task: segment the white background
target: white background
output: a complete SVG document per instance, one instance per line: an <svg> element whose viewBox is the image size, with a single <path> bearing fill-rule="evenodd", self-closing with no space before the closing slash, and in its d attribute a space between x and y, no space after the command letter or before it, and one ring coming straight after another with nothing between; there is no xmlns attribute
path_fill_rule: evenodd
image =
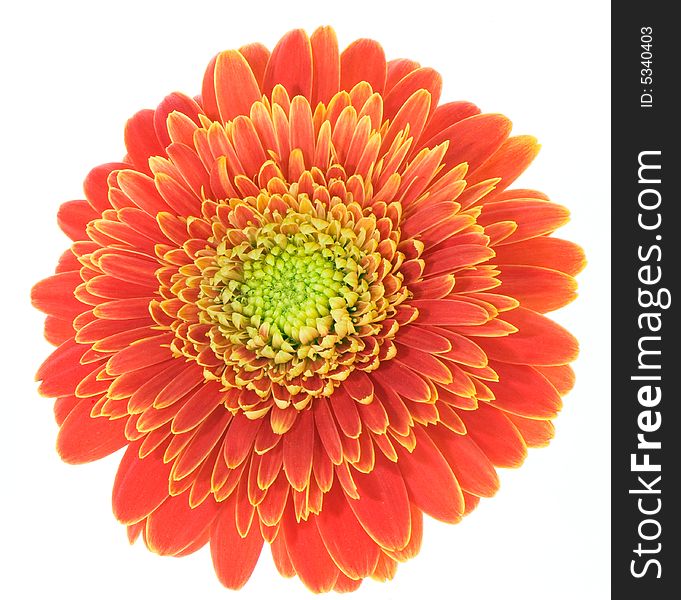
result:
<svg viewBox="0 0 681 600"><path fill-rule="evenodd" d="M299 581L279 578L266 548L249 584L237 593L223 589L215 579L207 550L181 560L154 556L139 543L129 548L123 527L116 523L110 511L110 490L119 456L78 468L61 464L54 449L56 432L50 400L38 397L32 375L49 350L41 335L42 316L29 306L30 284L50 273L67 240L56 228L55 213L61 201L81 197L81 180L92 165L119 159L124 153L122 133L125 120L139 108L152 107L171 90L198 93L205 63L218 51L260 40L270 47L290 28L332 24L343 47L359 36L380 40L389 58L408 57L438 69L445 79L442 101L469 99L490 112L503 112L514 121L514 132L535 134L544 150L519 184L540 189L572 210L573 222L560 233L585 246L590 266L579 276L580 298L554 317L578 336L583 349L576 366L577 384L556 424L556 438L548 448L531 451L523 469L502 473L502 490L457 526L427 521L423 549L417 558L401 566L393 583L365 582L354 597L388 599L421 597L530 600L609 597L610 478L609 215L609 66L610 38L609 3L601 0L576 1L563 5L542 1L486 2L389 2L139 1L118 0L111 2L16 2L5 6L0 27L1 105L0 143L2 255L2 367L1 458L2 572L0 596L10 599L49 597L77 599L140 598L311 598Z"/></svg>

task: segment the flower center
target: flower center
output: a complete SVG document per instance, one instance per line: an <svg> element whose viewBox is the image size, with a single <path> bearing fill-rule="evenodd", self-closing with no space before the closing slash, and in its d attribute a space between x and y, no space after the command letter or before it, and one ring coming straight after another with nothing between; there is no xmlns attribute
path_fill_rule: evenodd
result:
<svg viewBox="0 0 681 600"><path fill-rule="evenodd" d="M327 221L291 211L281 221L263 226L252 239L236 246L220 245L217 251L217 270L212 278L212 286L219 291L207 311L218 324L224 337L254 352L256 356L273 360L275 364L287 363L295 357L314 359L325 354L349 335L356 333L352 316L360 295L365 293L368 285L363 278L363 268L359 265L364 255L354 242L353 236L342 235L339 227L335 227Z"/></svg>
<svg viewBox="0 0 681 600"><path fill-rule="evenodd" d="M284 239L284 247L276 246L258 260L243 262L243 283L239 286L235 309L245 317L257 316L261 322L269 324L271 328L293 340L300 341L301 329L305 327L317 328L317 319L328 317L331 311L329 300L338 296L344 276L343 271L337 271L332 261L323 257L321 252L296 244L295 238Z"/></svg>

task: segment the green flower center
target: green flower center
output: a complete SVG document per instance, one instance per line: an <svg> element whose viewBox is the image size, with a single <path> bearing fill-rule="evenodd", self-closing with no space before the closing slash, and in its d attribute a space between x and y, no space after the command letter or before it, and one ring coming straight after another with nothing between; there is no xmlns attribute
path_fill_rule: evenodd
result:
<svg viewBox="0 0 681 600"><path fill-rule="evenodd" d="M206 309L210 319L217 323L222 337L235 346L244 346L258 357L272 360L277 365L304 359L331 358L335 348L357 332L354 320L358 303L366 304L370 297L364 268L365 252L358 247L354 231L344 228L338 223L291 211L280 220L266 224L250 232L249 239L233 246L225 242L218 247L216 256L217 270L211 279L211 287L219 291Z"/></svg>
<svg viewBox="0 0 681 600"><path fill-rule="evenodd" d="M284 248L276 246L258 260L243 262L243 282L239 288L237 300L241 305L241 314L248 317L258 316L262 323L268 323L294 340L300 341L300 330L305 327L317 328L317 319L329 316L331 311L330 299L338 297L343 286L344 272L336 270L334 263L317 250L295 244L295 239L289 238Z"/></svg>

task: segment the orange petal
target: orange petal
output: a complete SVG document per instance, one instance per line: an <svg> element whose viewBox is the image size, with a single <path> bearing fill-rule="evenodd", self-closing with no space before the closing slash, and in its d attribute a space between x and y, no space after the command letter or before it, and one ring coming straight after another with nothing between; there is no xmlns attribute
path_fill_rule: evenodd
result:
<svg viewBox="0 0 681 600"><path fill-rule="evenodd" d="M120 375L124 373L141 369L145 367L163 362L167 360L172 356L169 348L167 345L172 339L173 336L165 333L160 335L141 340L121 351L109 359L107 367L107 372L112 375Z"/></svg>
<svg viewBox="0 0 681 600"><path fill-rule="evenodd" d="M224 401L224 395L220 391L220 385L215 382L205 382L199 387L197 391L184 401L183 405L173 421L172 428L173 433L180 433L191 430L204 420L218 406Z"/></svg>
<svg viewBox="0 0 681 600"><path fill-rule="evenodd" d="M427 125L422 134L419 142L415 147L413 151L414 153L423 147L433 147L439 143L434 141L440 133L456 123L480 113L480 109L472 103L463 101L456 101L443 104L435 108Z"/></svg>
<svg viewBox="0 0 681 600"><path fill-rule="evenodd" d="M434 518L446 522L455 523L460 520L464 509L464 504L461 488L448 464L422 426L416 425L413 430L416 436L417 442L413 452L409 453L403 447L398 445L397 450L399 458L397 464L400 469L408 490L411 501L422 510Z"/></svg>
<svg viewBox="0 0 681 600"><path fill-rule="evenodd" d="M530 419L512 414L507 414L509 419L519 431L528 447L542 447L547 446L553 437L555 432L555 428L550 420Z"/></svg>
<svg viewBox="0 0 681 600"><path fill-rule="evenodd" d="M427 89L431 96L431 113L438 104L442 87L442 78L438 72L429 67L422 67L412 71L395 84L389 92L385 95L384 104L384 114L386 119L393 119L407 99L415 92L421 89Z"/></svg>
<svg viewBox="0 0 681 600"><path fill-rule="evenodd" d="M68 414L62 424L57 439L57 449L62 460L71 464L80 464L90 462L105 457L126 445L128 441L125 435L126 419L117 419L112 421L103 417L94 418L89 415L95 399L87 398L78 403Z"/></svg>
<svg viewBox="0 0 681 600"><path fill-rule="evenodd" d="M75 241L88 239L86 228L87 224L99 216L87 201L83 200L74 200L62 204L59 208L57 218L59 226L69 238Z"/></svg>
<svg viewBox="0 0 681 600"><path fill-rule="evenodd" d="M234 50L227 50L218 54L215 65L214 84L216 102L221 120L226 122L239 115L249 115L252 104L260 99L261 95L260 89L250 66L242 54Z"/></svg>
<svg viewBox="0 0 681 600"><path fill-rule="evenodd" d="M419 402L426 402L430 400L431 396L431 390L420 376L401 363L395 360L391 360L381 364L377 370L372 372L371 376L375 383L382 387L384 390L388 389L406 398ZM382 400L384 396L380 396Z"/></svg>
<svg viewBox="0 0 681 600"><path fill-rule="evenodd" d="M190 508L188 492L181 495L169 498L148 517L146 525L145 538L147 547L152 551L160 555L177 555L203 537L204 532L211 524L218 514L218 505L211 497L196 508Z"/></svg>
<svg viewBox="0 0 681 600"><path fill-rule="evenodd" d="M396 345L399 357L402 362L408 364L410 369L419 374L422 378L445 384L452 382L452 374L445 364L436 357L429 353L398 342Z"/></svg>
<svg viewBox="0 0 681 600"><path fill-rule="evenodd" d="M411 528L411 520L408 495L402 475L396 465L385 458L381 453L376 453L375 469L370 474L353 473L360 499L347 498L349 505L360 523L372 539L382 547L391 550L398 550L405 547L409 541ZM385 507L391 507L388 512Z"/></svg>
<svg viewBox="0 0 681 600"><path fill-rule="evenodd" d="M173 477L178 480L193 472L211 452L221 439L231 418L231 413L223 407L217 407L203 422L197 429L196 433L179 454L173 468Z"/></svg>
<svg viewBox="0 0 681 600"><path fill-rule="evenodd" d="M333 588L339 573L338 568L332 560L323 542L316 525L316 517L311 514L307 521L296 522L291 502L282 519L282 530L288 554L292 565L303 583L313 592L320 593L329 591Z"/></svg>
<svg viewBox="0 0 681 600"><path fill-rule="evenodd" d="M148 516L154 510L168 497L168 490L169 474L171 466L163 461L164 448L161 447L143 459L139 459L139 442L129 445L120 463L114 483L112 501L114 514L119 521L125 524L133 524Z"/></svg>
<svg viewBox="0 0 681 600"><path fill-rule="evenodd" d="M511 123L505 116L498 114L482 114L472 116L457 122L445 129L428 141L429 147L447 140L451 141L443 162L448 168L452 168L464 162L469 164L469 171L475 169L497 151L511 131Z"/></svg>
<svg viewBox="0 0 681 600"><path fill-rule="evenodd" d="M44 331L44 335L47 341L54 346L58 346L68 339L73 338L75 331L72 325L72 321L48 315L45 320Z"/></svg>
<svg viewBox="0 0 681 600"><path fill-rule="evenodd" d="M314 107L320 102L326 104L340 90L340 61L338 44L335 31L329 26L316 29L310 37L313 61L313 79L311 103Z"/></svg>
<svg viewBox="0 0 681 600"><path fill-rule="evenodd" d="M410 505L411 513L411 531L409 543L403 549L394 551L385 551L386 554L395 560L403 562L415 557L419 552L422 544L423 528L423 512L413 504Z"/></svg>
<svg viewBox="0 0 681 600"><path fill-rule="evenodd" d="M344 435L351 438L357 438L361 431L361 422L355 401L348 395L344 387L340 386L329 399L329 403L332 407L335 418Z"/></svg>
<svg viewBox="0 0 681 600"><path fill-rule="evenodd" d="M223 448L225 461L228 467L233 469L243 463L247 456L251 453L255 437L262 424L262 419L250 420L242 413L238 413L232 420L227 431Z"/></svg>
<svg viewBox="0 0 681 600"><path fill-rule="evenodd" d="M565 395L573 388L575 381L575 373L569 365L560 365L558 366L538 366L534 368L545 377L556 389L561 395Z"/></svg>
<svg viewBox="0 0 681 600"><path fill-rule="evenodd" d="M569 211L564 207L558 204L537 199L514 199L486 204L477 222L482 225L487 225L501 221L515 221L519 227L499 244L503 245L518 242L539 236L547 235L568 222L569 218Z"/></svg>
<svg viewBox="0 0 681 600"><path fill-rule="evenodd" d="M283 439L283 464L286 475L293 488L298 491L304 490L309 483L312 467L314 443L314 432L313 415L311 410L305 410L299 414L295 424Z"/></svg>
<svg viewBox="0 0 681 600"><path fill-rule="evenodd" d="M459 244L452 246L443 248L427 254L424 258L426 262L426 266L424 272L424 277L430 277L446 273L453 273L463 268L471 267L477 264L487 261L492 258L495 254L494 250L486 246L475 244Z"/></svg>
<svg viewBox="0 0 681 600"><path fill-rule="evenodd" d="M468 434L488 457L495 466L502 467L520 467L527 455L527 448L521 435L508 418L503 412L484 403L480 403L476 411L457 411L466 426Z"/></svg>
<svg viewBox="0 0 681 600"><path fill-rule="evenodd" d="M253 43L240 47L239 51L244 57L248 63L254 75L259 87L262 89L264 75L270 56L269 50L262 43Z"/></svg>
<svg viewBox="0 0 681 600"><path fill-rule="evenodd" d="M384 93L386 94L403 78L413 71L419 68L421 66L418 62L408 59L394 59L387 62L387 71L386 84Z"/></svg>
<svg viewBox="0 0 681 600"><path fill-rule="evenodd" d="M342 52L340 58L340 75L341 89L349 91L359 82L366 81L370 84L374 92L382 93L385 87L386 75L386 62L383 48L376 41L368 39L357 39Z"/></svg>
<svg viewBox="0 0 681 600"><path fill-rule="evenodd" d="M576 298L577 283L572 277L561 272L546 268L526 265L505 265L500 276L502 283L495 291L512 297L519 301L523 307L542 313L550 312L568 304Z"/></svg>
<svg viewBox="0 0 681 600"><path fill-rule="evenodd" d="M506 411L528 418L546 419L555 418L562 407L562 402L560 396L556 390L543 375L531 367L523 365L511 365L507 363L493 361L489 364L497 373L499 377L499 382L488 382L487 384L496 397L490 404Z"/></svg>
<svg viewBox="0 0 681 600"><path fill-rule="evenodd" d="M491 200L515 181L525 170L538 154L540 147L535 137L526 135L512 137L506 140L500 148L483 164L479 168L470 170L467 180L472 185L484 180L492 178L501 178L494 191L490 193L486 200Z"/></svg>
<svg viewBox="0 0 681 600"><path fill-rule="evenodd" d="M476 340L485 351L489 358L513 364L524 364L546 366L564 365L576 359L578 352L578 342L567 330L540 314L525 308L520 307L504 313L504 319L517 328L517 332L506 337L494 338L480 338Z"/></svg>
<svg viewBox="0 0 681 600"><path fill-rule="evenodd" d="M79 271L70 271L56 274L44 279L33 286L31 293L31 302L34 307L43 312L70 322L79 314L85 311L89 308L74 297L74 289L83 282Z"/></svg>
<svg viewBox="0 0 681 600"><path fill-rule="evenodd" d="M489 321L490 317L489 313L483 308L474 304L459 300L442 299L438 300L413 300L408 303L419 311L419 322L428 325L452 326L463 325L469 326L474 325L481 325Z"/></svg>
<svg viewBox="0 0 681 600"><path fill-rule="evenodd" d="M426 329L422 327L412 325L408 325L399 329L399 335L397 339L400 343L425 352L438 354L439 353L445 353L451 350L452 346L448 339L437 332L433 329Z"/></svg>
<svg viewBox="0 0 681 600"><path fill-rule="evenodd" d="M327 402L313 402L313 409L315 420L315 426L322 444L331 461L335 464L339 464L342 462L343 452L339 433Z"/></svg>
<svg viewBox="0 0 681 600"><path fill-rule="evenodd" d="M369 576L375 570L378 560L380 551L376 544L367 534L357 520L341 490L337 486L324 496L324 502L323 509L315 520L321 538L332 559L345 575L353 579L357 579Z"/></svg>
<svg viewBox="0 0 681 600"><path fill-rule="evenodd" d="M212 561L218 578L223 585L230 589L239 589L244 586L250 577L259 558L263 543L263 539L258 527L252 527L246 537L242 538L237 530L235 523L235 496L231 496L220 504L220 511L218 516L212 523L210 534L210 545Z"/></svg>
<svg viewBox="0 0 681 600"><path fill-rule="evenodd" d="M149 109L145 109L138 112L128 120L125 127L124 136L127 152L135 167L140 171L147 174L151 174L148 162L150 157L155 156L165 156L164 148L158 139L154 125L154 111Z"/></svg>
<svg viewBox="0 0 681 600"><path fill-rule="evenodd" d="M493 465L487 456L469 436L457 434L442 426L426 428L426 432L434 442L443 456L447 461L462 489L472 494L485 497L493 496L499 488L499 480Z"/></svg>
<svg viewBox="0 0 681 600"><path fill-rule="evenodd" d="M584 252L581 247L574 243L563 239L542 236L528 239L520 242L501 245L495 247L496 255L494 263L500 265L528 265L547 268L562 272L572 276L577 275L584 267L586 263Z"/></svg>
<svg viewBox="0 0 681 600"><path fill-rule="evenodd" d="M95 363L81 364L80 360L88 350L87 346L81 345L70 339L55 349L41 365L36 374L36 381L41 381L38 391L42 395L48 397L55 397L72 395L79 383L93 371L101 369L101 360Z"/></svg>
<svg viewBox="0 0 681 600"><path fill-rule="evenodd" d="M131 165L124 163L107 163L96 167L91 170L86 177L83 185L86 198L95 211L101 214L105 210L110 209L111 205L108 198L108 182L110 174L116 170L130 168Z"/></svg>
<svg viewBox="0 0 681 600"><path fill-rule="evenodd" d="M308 100L311 98L313 73L311 42L303 29L297 29L289 32L279 41L273 50L266 68L263 81L263 92L270 96L275 85L280 84L285 88L291 98L297 95L305 96Z"/></svg>
<svg viewBox="0 0 681 600"><path fill-rule="evenodd" d="M162 147L166 147L172 142L168 133L167 121L169 113L176 111L189 117L198 125L200 122L197 115L202 112L201 108L195 101L184 94L178 92L174 92L165 97L161 102L155 111L154 118L154 128L158 139Z"/></svg>

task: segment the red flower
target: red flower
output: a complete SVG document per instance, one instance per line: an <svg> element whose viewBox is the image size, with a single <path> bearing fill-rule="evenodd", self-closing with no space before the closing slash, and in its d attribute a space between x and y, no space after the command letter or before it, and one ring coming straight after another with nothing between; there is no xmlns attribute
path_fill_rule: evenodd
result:
<svg viewBox="0 0 681 600"><path fill-rule="evenodd" d="M356 590L364 577L391 579L398 563L414 556L420 548L423 513L454 524L499 487L495 467L518 467L528 447L548 444L563 395L572 387L575 338L542 314L568 304L575 296L574 276L585 262L577 245L549 235L568 220L568 211L537 191L507 189L538 153L532 136L509 137L511 123L500 114L483 114L468 101L439 104L441 75L404 58L386 62L382 48L372 40L357 40L340 54L333 29L320 27L310 38L300 30L288 33L271 53L259 43L221 53L208 65L200 98L171 93L155 110L141 110L126 124L126 159L94 168L85 180L85 200L67 202L59 209L58 223L74 243L60 258L55 274L34 286L32 303L47 314L45 336L58 347L39 369L40 393L54 398L60 456L71 464L93 461L126 446L113 489L113 510L133 541L141 534L148 548L160 554L185 555L209 542L217 575L225 586L239 588L249 579L265 540L282 575L296 575L313 591Z"/></svg>

